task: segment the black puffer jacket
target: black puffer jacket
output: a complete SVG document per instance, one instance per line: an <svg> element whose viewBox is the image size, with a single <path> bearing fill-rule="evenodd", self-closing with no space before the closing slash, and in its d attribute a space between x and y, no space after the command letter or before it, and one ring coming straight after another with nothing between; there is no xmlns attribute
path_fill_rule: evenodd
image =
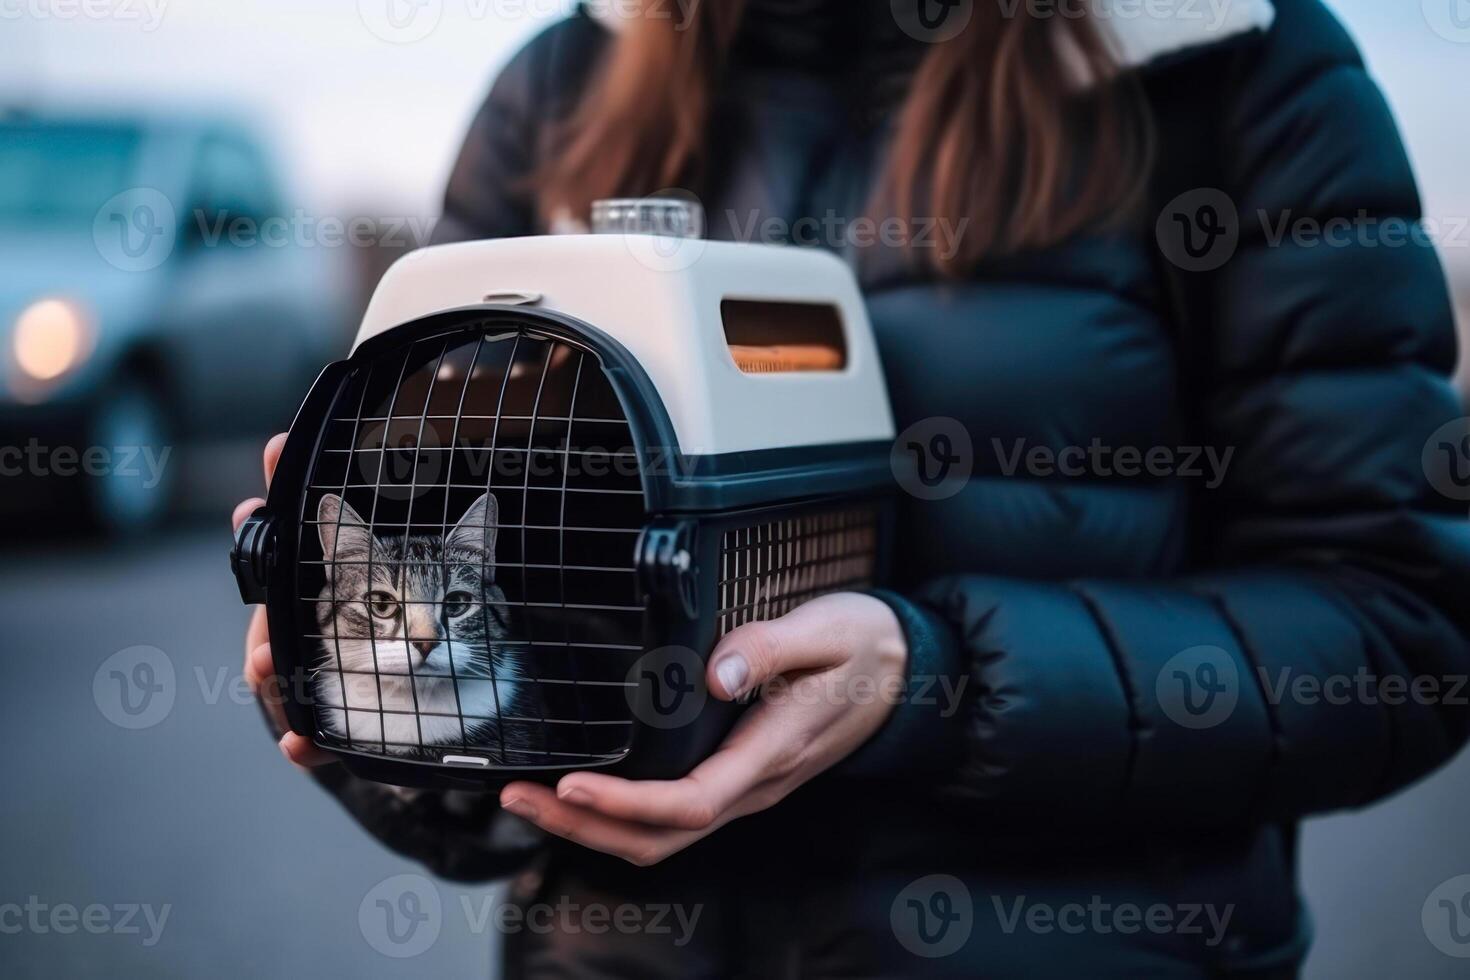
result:
<svg viewBox="0 0 1470 980"><path fill-rule="evenodd" d="M841 976L933 973L988 977L1290 975L1309 935L1293 881L1296 820L1381 798L1443 763L1464 743L1470 716L1452 678L1470 673L1470 527L1462 505L1436 492L1420 455L1434 431L1463 412L1446 378L1457 356L1446 289L1433 249L1375 232L1421 216L1413 178L1387 109L1348 38L1317 0L1277 0L1271 28L1136 56L1163 142L1152 208L1133 228L987 264L964 283L938 283L875 250L860 263L900 428L938 418L956 419L973 439L973 475L946 500L904 499L897 606L910 635L914 670L967 683L957 714L908 704L847 768L647 871L527 835L482 798L426 795L408 801L334 771L322 777L376 835L449 877L482 878L515 872L518 901L698 906L693 935L564 931L510 937L511 966L562 976ZM712 137L719 171L703 193L714 237L732 238L768 219L862 215L906 69L920 52L896 33L884 3L764 5L741 38ZM440 240L539 233L524 189L546 122L571 106L609 35L584 13L541 34L505 70L475 122L449 186ZM1154 219L1182 191L1218 187L1239 212L1237 251L1219 267L1190 273L1162 256ZM1367 232L1333 244L1274 232L1282 219L1351 219ZM1403 696L1416 678L1439 694Z"/></svg>

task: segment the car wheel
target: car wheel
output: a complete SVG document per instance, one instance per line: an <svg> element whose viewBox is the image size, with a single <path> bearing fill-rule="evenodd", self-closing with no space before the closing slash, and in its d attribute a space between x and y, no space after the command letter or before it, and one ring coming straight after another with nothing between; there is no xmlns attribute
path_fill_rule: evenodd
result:
<svg viewBox="0 0 1470 980"><path fill-rule="evenodd" d="M89 516L96 529L113 534L132 534L157 526L172 508L176 483L172 446L174 429L166 401L156 386L139 377L128 377L107 388L93 410L88 433L89 447L98 447L105 453L106 465L86 478Z"/></svg>

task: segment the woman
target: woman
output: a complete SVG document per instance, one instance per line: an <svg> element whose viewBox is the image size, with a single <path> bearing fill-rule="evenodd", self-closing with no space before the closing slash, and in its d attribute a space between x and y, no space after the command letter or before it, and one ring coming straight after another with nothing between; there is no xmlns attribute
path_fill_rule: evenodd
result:
<svg viewBox="0 0 1470 980"><path fill-rule="evenodd" d="M709 687L724 699L794 676L843 692L854 677L906 685L903 699L770 696L689 780L642 785L584 772L550 788L515 783L495 797L399 793L354 779L292 733L280 743L387 844L452 879L483 880L515 873L512 899L528 907L631 909L621 928L557 914L507 937L508 973L568 976L1295 976L1310 932L1294 883L1296 824L1304 816L1381 799L1444 762L1466 740L1467 711L1446 699L1372 697L1382 679L1445 681L1470 670L1470 531L1459 503L1435 492L1420 457L1432 432L1462 413L1446 376L1456 359L1451 310L1433 249L1293 235L1291 220L1417 221L1419 201L1393 122L1348 38L1317 0L1250 0L1204 17L1202 4L1125 15L1106 4L921 6L874 0L708 0L692 8L657 2L613 30L583 11L536 38L504 71L474 123L448 188L439 241L541 233L585 215L592 199L691 187L705 202L712 237L734 238L811 219L861 273L901 430L971 470L902 505L895 592L831 597L728 635L711 657ZM257 685L271 669L260 617L247 638L247 673ZM1299 683L1357 679L1350 698L1305 697ZM856 234L860 217L898 219L900 238ZM944 12L970 19L956 32L934 22Z"/></svg>

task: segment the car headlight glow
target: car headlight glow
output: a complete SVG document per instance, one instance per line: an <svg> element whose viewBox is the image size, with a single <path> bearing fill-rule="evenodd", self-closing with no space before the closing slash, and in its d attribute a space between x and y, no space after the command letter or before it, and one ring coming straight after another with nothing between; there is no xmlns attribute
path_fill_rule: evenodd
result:
<svg viewBox="0 0 1470 980"><path fill-rule="evenodd" d="M16 365L24 375L33 380L43 382L55 380L82 363L90 353L92 340L92 319L79 304L65 299L47 298L30 304L17 318L12 340L13 350Z"/></svg>

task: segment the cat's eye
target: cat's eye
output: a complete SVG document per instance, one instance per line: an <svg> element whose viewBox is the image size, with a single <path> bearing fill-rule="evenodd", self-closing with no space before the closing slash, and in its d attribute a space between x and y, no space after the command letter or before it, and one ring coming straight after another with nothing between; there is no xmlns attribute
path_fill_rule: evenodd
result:
<svg viewBox="0 0 1470 980"><path fill-rule="evenodd" d="M373 615L379 618L391 618L397 615L398 603L395 597L389 593L381 591L374 591L367 594L367 600Z"/></svg>
<svg viewBox="0 0 1470 980"><path fill-rule="evenodd" d="M444 615L448 618L456 618L463 615L467 612L474 601L474 597L470 592L461 590L448 593L443 600L443 607Z"/></svg>

